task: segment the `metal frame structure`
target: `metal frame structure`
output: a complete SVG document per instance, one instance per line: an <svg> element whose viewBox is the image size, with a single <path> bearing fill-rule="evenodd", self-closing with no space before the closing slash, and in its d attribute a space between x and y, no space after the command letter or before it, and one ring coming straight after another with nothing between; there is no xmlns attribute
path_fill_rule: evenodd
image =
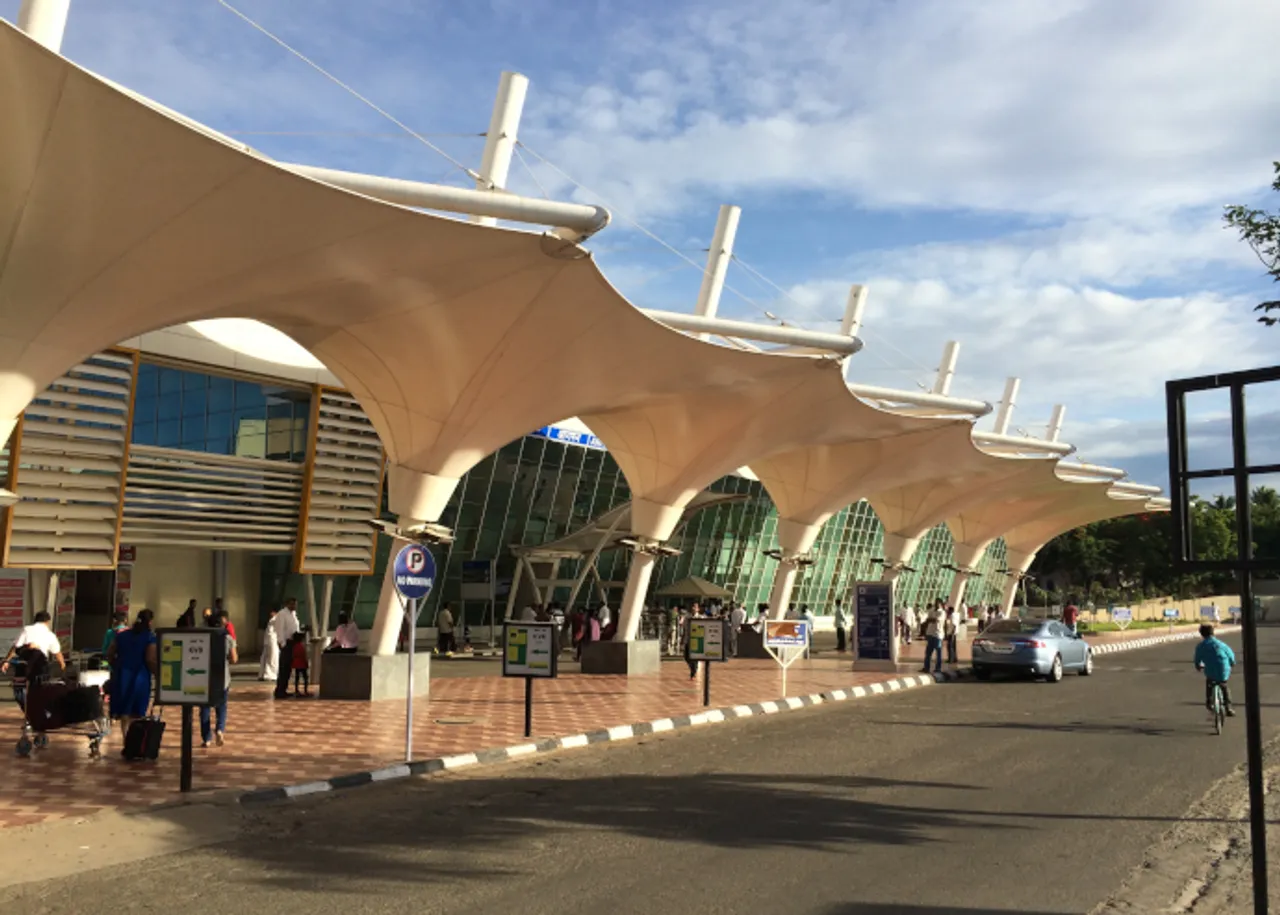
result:
<svg viewBox="0 0 1280 915"><path fill-rule="evenodd" d="M1280 557L1254 557L1252 535L1251 476L1280 472L1280 464L1249 464L1246 392L1250 386L1280 381L1280 366L1260 369L1170 381L1166 383L1167 426L1174 540L1174 568L1180 572L1234 572L1240 578L1246 709L1246 727L1254 902L1254 913L1267 913L1268 901L1265 794L1263 770L1257 634L1257 610L1253 596L1253 573L1261 571L1280 571ZM1190 488L1193 479L1229 479L1234 483L1237 553L1235 559L1202 559L1195 557ZM1192 470L1189 466L1186 411L1187 394L1225 389L1229 394L1231 421L1231 463L1227 466Z"/></svg>

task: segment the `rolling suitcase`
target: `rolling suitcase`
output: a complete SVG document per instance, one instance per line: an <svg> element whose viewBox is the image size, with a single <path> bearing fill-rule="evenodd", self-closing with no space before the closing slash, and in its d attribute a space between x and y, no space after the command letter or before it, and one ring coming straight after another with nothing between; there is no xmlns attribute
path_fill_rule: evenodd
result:
<svg viewBox="0 0 1280 915"><path fill-rule="evenodd" d="M165 723L159 716L149 716L132 721L125 735L122 755L127 760L157 760L165 727Z"/></svg>

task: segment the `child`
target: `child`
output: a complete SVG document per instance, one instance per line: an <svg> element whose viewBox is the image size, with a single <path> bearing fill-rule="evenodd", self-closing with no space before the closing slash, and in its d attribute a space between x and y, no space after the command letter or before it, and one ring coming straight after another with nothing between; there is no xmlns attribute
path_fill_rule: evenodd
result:
<svg viewBox="0 0 1280 915"><path fill-rule="evenodd" d="M1215 682L1221 684L1226 715L1232 718L1235 714L1232 699L1228 684L1231 671L1236 662L1234 653L1230 647L1214 637L1214 626L1203 624L1198 629L1203 641L1197 645L1194 656L1194 663L1197 670L1203 671L1206 681L1206 705L1212 711L1212 689Z"/></svg>
<svg viewBox="0 0 1280 915"><path fill-rule="evenodd" d="M306 631L302 630L294 634L292 641L292 667L294 675L294 696L299 697L299 682L304 686L301 695L309 697L309 663L306 639Z"/></svg>

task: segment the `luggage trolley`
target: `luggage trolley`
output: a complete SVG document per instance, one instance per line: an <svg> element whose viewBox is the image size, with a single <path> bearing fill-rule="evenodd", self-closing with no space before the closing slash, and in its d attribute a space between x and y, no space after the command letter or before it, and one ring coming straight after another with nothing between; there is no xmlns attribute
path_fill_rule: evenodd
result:
<svg viewBox="0 0 1280 915"><path fill-rule="evenodd" d="M48 661L40 651L25 651L11 661L14 697L23 714L22 729L14 749L19 757L30 757L33 751L48 747L48 732L62 731L87 738L90 758L101 757L101 744L109 732L109 723L103 704L106 671L85 671L70 682L48 679L44 674Z"/></svg>

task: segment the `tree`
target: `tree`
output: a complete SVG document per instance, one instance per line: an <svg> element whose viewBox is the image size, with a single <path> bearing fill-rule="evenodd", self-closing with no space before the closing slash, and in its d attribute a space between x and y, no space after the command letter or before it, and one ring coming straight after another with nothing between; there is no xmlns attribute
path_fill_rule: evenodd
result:
<svg viewBox="0 0 1280 915"><path fill-rule="evenodd" d="M1280 283L1280 211L1273 213L1240 205L1225 208L1224 219L1226 225L1237 230L1241 239L1250 246L1274 281ZM1280 317L1269 315L1274 311L1280 311L1280 299L1260 303L1254 310L1264 313L1257 320L1269 326L1280 323ZM1280 160L1273 163L1276 177L1271 186L1274 191L1280 193Z"/></svg>

